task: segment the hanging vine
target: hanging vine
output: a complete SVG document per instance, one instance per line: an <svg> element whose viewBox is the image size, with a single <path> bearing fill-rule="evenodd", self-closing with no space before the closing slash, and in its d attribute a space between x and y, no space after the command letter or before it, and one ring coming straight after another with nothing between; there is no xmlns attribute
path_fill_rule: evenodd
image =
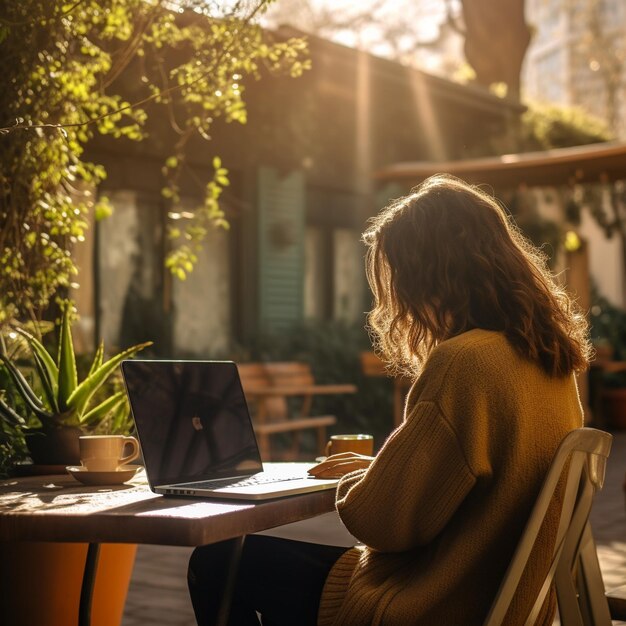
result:
<svg viewBox="0 0 626 626"><path fill-rule="evenodd" d="M77 271L71 254L74 244L84 239L90 210L100 219L113 211L106 198L94 199L93 190L107 176L103 166L83 160L85 145L97 134L137 141L144 139L149 102L166 108L171 125L179 137L172 154L163 162L166 184L162 194L169 199L174 215L180 206L178 182L186 167L185 156L189 141L198 135L209 142L211 125L219 116L229 122L246 123L244 81L259 79L263 70L297 77L309 67L305 43L302 39L274 40L255 20L272 0L260 0L225 3L190 0L83 0L63 2L25 0L6 4L0 15L0 68L4 87L0 94L0 324L15 317L38 318L58 289L71 285ZM182 228L172 228L170 234L175 243L166 265L181 279L192 269L208 228L228 226L219 202L221 190L229 183L228 170L216 155L203 183L205 199ZM116 89L118 79L132 62L138 64L142 72L134 101L126 100Z"/></svg>

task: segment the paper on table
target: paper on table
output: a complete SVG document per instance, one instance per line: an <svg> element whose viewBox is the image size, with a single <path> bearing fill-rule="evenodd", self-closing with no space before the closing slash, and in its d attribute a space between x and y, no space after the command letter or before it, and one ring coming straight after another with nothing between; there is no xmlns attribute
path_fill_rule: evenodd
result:
<svg viewBox="0 0 626 626"><path fill-rule="evenodd" d="M333 511L316 517L292 523L256 533L254 534L277 537L299 541L342 547L351 547L359 543L357 539L349 533L343 524L337 512Z"/></svg>

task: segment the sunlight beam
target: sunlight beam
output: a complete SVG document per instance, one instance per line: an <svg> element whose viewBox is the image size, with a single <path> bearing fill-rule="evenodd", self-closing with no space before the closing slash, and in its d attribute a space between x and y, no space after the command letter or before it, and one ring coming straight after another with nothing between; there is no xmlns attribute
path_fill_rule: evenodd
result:
<svg viewBox="0 0 626 626"><path fill-rule="evenodd" d="M442 132L438 122L430 95L429 88L426 83L425 76L420 72L407 67L408 81L411 89L418 114L417 121L419 128L423 133L430 151L429 155L419 155L420 159L443 161L446 159L446 150Z"/></svg>

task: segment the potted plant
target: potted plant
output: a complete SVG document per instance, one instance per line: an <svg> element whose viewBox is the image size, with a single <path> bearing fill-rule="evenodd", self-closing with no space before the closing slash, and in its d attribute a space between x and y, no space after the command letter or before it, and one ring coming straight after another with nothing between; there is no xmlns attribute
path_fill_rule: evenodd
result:
<svg viewBox="0 0 626 626"><path fill-rule="evenodd" d="M79 464L78 436L82 433L104 428L109 433L128 432L128 410L124 391L115 389L110 383L113 374L121 361L151 344L145 343L133 346L105 361L103 344L99 346L86 374L79 383L77 358L74 351L71 329L71 303L64 302L58 333L58 349L55 356L30 331L20 327L11 328L11 343L0 340L0 435L0 451L5 459L12 460L21 453L25 442L36 469L65 471L57 466ZM79 594L88 544L47 542L11 542L3 546L3 555L0 565L0 577L6 586L0 616L1 623L61 626L75 622L78 612ZM136 546L132 544L104 544L101 549L94 590L92 618L94 626L115 626L121 623L126 596L134 564ZM32 571L36 571L44 592L42 602L32 603ZM31 363L26 357L28 351L32 357Z"/></svg>
<svg viewBox="0 0 626 626"><path fill-rule="evenodd" d="M78 438L81 434L94 429L106 418L113 416L110 430L116 431L128 412L124 390L120 390L103 398L98 396L97 392L115 371L120 362L148 346L151 342L139 344L125 350L105 361L103 343L99 346L86 376L79 383L71 329L71 302L65 302L62 306L62 314L58 335L58 350L55 358L34 335L19 327L14 330L30 348L34 365L35 379L18 367L19 351L9 355L3 342L0 346L0 361L12 383L15 394L19 400L11 405L6 397L0 397L0 417L13 429L20 429L24 435L34 465L74 465L79 463ZM24 370L34 370L32 365Z"/></svg>

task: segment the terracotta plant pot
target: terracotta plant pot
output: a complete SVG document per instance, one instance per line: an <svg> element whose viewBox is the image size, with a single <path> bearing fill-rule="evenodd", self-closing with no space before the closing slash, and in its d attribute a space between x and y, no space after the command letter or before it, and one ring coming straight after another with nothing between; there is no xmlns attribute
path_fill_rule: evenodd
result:
<svg viewBox="0 0 626 626"><path fill-rule="evenodd" d="M65 626L77 624L81 585L88 544L41 542L12 542L0 544L0 624L14 626ZM122 620L128 587L135 559L136 544L105 544L101 546L95 583L92 607L92 626L119 626Z"/></svg>
<svg viewBox="0 0 626 626"><path fill-rule="evenodd" d="M45 428L29 431L24 438L34 465L60 465L67 466L80 464L79 437L83 434L81 428L68 426L63 426L56 428Z"/></svg>

